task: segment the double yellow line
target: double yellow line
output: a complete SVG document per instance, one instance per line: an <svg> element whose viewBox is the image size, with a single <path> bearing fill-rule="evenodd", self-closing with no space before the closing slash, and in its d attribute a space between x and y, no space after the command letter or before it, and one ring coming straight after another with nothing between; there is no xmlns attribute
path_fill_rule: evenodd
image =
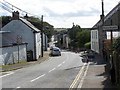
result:
<svg viewBox="0 0 120 90"><path fill-rule="evenodd" d="M83 73L85 69L85 65L87 65L87 63L85 63L82 67L74 80L69 89L69 90L73 90L71 89L76 88L79 83L79 81L82 74L83 76Z"/></svg>

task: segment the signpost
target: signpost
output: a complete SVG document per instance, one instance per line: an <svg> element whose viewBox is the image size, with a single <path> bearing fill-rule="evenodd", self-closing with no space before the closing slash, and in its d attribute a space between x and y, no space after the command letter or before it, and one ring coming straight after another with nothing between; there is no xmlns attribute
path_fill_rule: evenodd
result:
<svg viewBox="0 0 120 90"><path fill-rule="evenodd" d="M118 26L116 25L112 25L114 26L103 26L103 30L108 31L117 31L118 30Z"/></svg>

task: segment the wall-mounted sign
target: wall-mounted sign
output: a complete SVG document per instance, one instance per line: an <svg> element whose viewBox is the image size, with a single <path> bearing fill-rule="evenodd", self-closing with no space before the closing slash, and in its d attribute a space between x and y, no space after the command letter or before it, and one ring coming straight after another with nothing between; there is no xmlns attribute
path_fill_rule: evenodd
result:
<svg viewBox="0 0 120 90"><path fill-rule="evenodd" d="M103 26L103 30L109 31L113 30L111 31L115 31L118 30L118 26L116 25L112 25L114 26Z"/></svg>

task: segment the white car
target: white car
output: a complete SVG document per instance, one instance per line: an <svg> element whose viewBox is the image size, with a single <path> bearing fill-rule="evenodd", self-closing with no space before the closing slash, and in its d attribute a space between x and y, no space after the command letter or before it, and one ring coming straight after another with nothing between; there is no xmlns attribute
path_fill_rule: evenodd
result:
<svg viewBox="0 0 120 90"><path fill-rule="evenodd" d="M50 55L53 56L61 56L61 50L57 47L53 47L50 52Z"/></svg>

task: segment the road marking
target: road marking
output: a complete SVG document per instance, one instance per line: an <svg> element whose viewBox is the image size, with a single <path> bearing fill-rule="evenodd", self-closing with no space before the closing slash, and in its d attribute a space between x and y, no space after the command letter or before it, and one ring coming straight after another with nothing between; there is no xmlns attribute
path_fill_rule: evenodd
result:
<svg viewBox="0 0 120 90"><path fill-rule="evenodd" d="M56 67L59 67L63 64L60 64Z"/></svg>
<svg viewBox="0 0 120 90"><path fill-rule="evenodd" d="M90 62L89 62L86 69L84 74L79 84L78 88L82 88L83 82L87 74Z"/></svg>
<svg viewBox="0 0 120 90"><path fill-rule="evenodd" d="M17 87L15 88L21 88L19 87L21 86Z"/></svg>
<svg viewBox="0 0 120 90"><path fill-rule="evenodd" d="M64 60L63 65L65 62Z"/></svg>
<svg viewBox="0 0 120 90"><path fill-rule="evenodd" d="M12 90L16 90L22 87L19 87L21 86L17 87L14 89Z"/></svg>
<svg viewBox="0 0 120 90"><path fill-rule="evenodd" d="M9 75L14 74L14 72L11 72L5 75L0 76L0 78L5 77Z"/></svg>
<svg viewBox="0 0 120 90"><path fill-rule="evenodd" d="M74 88L79 79L82 74L86 64L85 62L84 64L77 75L70 87L70 89Z"/></svg>
<svg viewBox="0 0 120 90"><path fill-rule="evenodd" d="M53 68L53 69L49 71L49 73L55 70L57 68Z"/></svg>
<svg viewBox="0 0 120 90"><path fill-rule="evenodd" d="M47 74L44 74L30 81L31 82L32 82L39 79L40 78L46 75Z"/></svg>

